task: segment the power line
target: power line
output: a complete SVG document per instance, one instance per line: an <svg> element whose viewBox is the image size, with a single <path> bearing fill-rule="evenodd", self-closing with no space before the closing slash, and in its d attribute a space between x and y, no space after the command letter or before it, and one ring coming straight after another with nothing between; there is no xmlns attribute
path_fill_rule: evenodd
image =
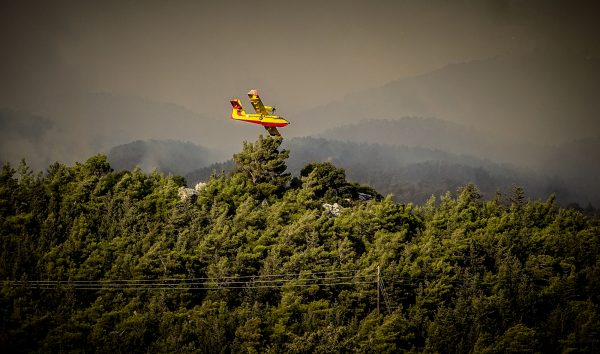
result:
<svg viewBox="0 0 600 354"><path fill-rule="evenodd" d="M235 286L220 286L218 285L210 287L204 286L179 286L165 287L163 283L159 286L134 286L126 284L113 285L86 285L71 287L71 289L78 290L214 290L237 289L248 289L271 288L298 287L327 286L352 285L368 284L372 285L374 282L335 282L333 283L294 284L290 283L275 285L257 285ZM52 287L49 283L35 287L31 287L35 289L46 290L58 289L57 285Z"/></svg>
<svg viewBox="0 0 600 354"><path fill-rule="evenodd" d="M178 282L185 281L194 281L205 280L209 281L213 280L234 279L256 279L265 278L282 277L305 276L326 274L359 272L361 270L339 270L337 271L324 271L314 272L292 273L283 274L261 275L230 276L210 277L179 278L148 279L112 279L90 280L28 280L20 281L29 283L38 282L53 282L76 283L114 282L137 282L141 283L145 282L168 281ZM20 282L16 280L5 280L9 282Z"/></svg>
<svg viewBox="0 0 600 354"><path fill-rule="evenodd" d="M135 279L129 280L125 279L119 280L74 280L70 281L60 280L43 280L21 281L7 281L11 283L36 284L104 284L106 283L117 284L121 283L126 284L153 285L163 285L183 283L198 284L204 283L212 281L220 283L226 283L230 284L241 283L272 283L296 280L312 281L321 280L327 280L350 279L375 277L372 275L352 275L354 276L330 277L302 278L287 278L277 279L261 280L260 278L243 281L237 281L227 280L223 281L223 279L232 279L231 277L217 278L204 278L208 281L202 282L194 282L199 278L178 279L176 282L173 278L168 280L162 279L136 280ZM149 281L159 282L161 283L148 283Z"/></svg>
<svg viewBox="0 0 600 354"><path fill-rule="evenodd" d="M361 275L357 274L349 275L343 275L353 272L357 273L357 270L347 270L343 271L331 271L294 273L274 275L209 277L154 279L115 279L93 280L42 280L20 281L4 281L5 284L13 286L24 286L37 289L56 289L60 287L82 290L106 290L115 289L126 290L130 289L147 290L205 290L273 288L296 287L350 285L365 284L371 284L371 281L362 281L374 276L373 274ZM315 277L307 277L312 275L318 275ZM329 276L339 274L341 276ZM292 278L299 275L299 278ZM205 280L200 282L197 280Z"/></svg>
<svg viewBox="0 0 600 354"><path fill-rule="evenodd" d="M336 277L326 277L331 279L344 278L367 277L376 277L376 274L359 275L359 272L365 270L348 270L344 271L328 271L318 272L281 274L265 275L228 276L210 277L178 278L146 279L110 279L88 280L4 280L4 282L17 283L42 283L46 282L57 283L92 283L105 282L116 283L120 282L137 283L160 282L208 281L221 281L229 279L249 279L249 281L267 281L260 279L267 278L281 278L299 276L304 276L339 273L348 273L355 272L356 275ZM423 276L401 276L399 275L385 276L382 271L382 276L390 280L394 280L398 283L403 282L428 281L438 281L443 279L437 278L427 278ZM445 279L444 282L451 283L463 283L459 280L449 279ZM318 277L316 278L295 278L298 279L323 279Z"/></svg>
<svg viewBox="0 0 600 354"><path fill-rule="evenodd" d="M5 280L3 284L11 286L23 286L36 289L56 289L62 286L73 289L86 290L107 290L116 289L127 290L131 289L148 290L204 290L237 289L277 288L290 287L326 286L372 284L379 286L378 293L382 293L387 309L391 308L390 303L390 297L384 284L383 276L376 273L364 274L367 270L356 270L345 270L310 272L278 274L208 277L152 279L116 279L80 280ZM386 277L386 283L394 285L420 285L427 281L440 281L441 279L434 279L417 276L413 277L396 275ZM457 280L442 280L450 285L462 283Z"/></svg>

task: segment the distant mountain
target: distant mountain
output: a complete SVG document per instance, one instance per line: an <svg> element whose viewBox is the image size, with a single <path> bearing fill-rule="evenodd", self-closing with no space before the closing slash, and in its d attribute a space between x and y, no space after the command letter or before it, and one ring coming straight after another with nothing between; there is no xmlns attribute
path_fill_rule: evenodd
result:
<svg viewBox="0 0 600 354"><path fill-rule="evenodd" d="M291 150L288 166L292 172L296 172L307 163L313 161L330 161L340 167L345 168L349 178L355 181L370 184L383 194L393 193L398 201L408 201L423 202L433 194L439 195L447 191L454 192L457 187L473 182L479 187L486 198L492 198L497 191L506 192L515 185L524 187L529 196L535 198L544 198L555 192L559 201L568 202L579 200L579 196L571 190L558 178L551 178L507 164L500 164L468 155L460 155L426 148L332 141L324 139L298 138L288 141L285 147Z"/></svg>
<svg viewBox="0 0 600 354"><path fill-rule="evenodd" d="M291 124L288 130L297 136L311 134L343 124L351 124L366 119L395 119L405 116L437 117L504 137L513 137L519 140L548 145L567 141L591 131L600 131L600 120L594 118L600 110L600 101L596 98L600 90L600 60L581 53L563 53L552 51L535 51L526 53L505 55L488 59L450 65L422 75L393 81L381 87L355 93L324 106L318 107L297 115L293 121L301 124Z"/></svg>
<svg viewBox="0 0 600 354"><path fill-rule="evenodd" d="M505 162L527 164L534 160L539 159L541 147L521 143L508 139L502 139L492 134L459 124L435 118L403 117L399 119L364 120L357 123L344 125L327 130L317 135L328 139L353 142L361 142L426 148L439 150L456 154L463 154L475 156L497 162Z"/></svg>
<svg viewBox="0 0 600 354"><path fill-rule="evenodd" d="M483 166L492 167L496 165L484 160L472 156L454 154L440 150L417 147L397 146L367 143L342 142L319 138L303 137L305 138L295 138L284 142L283 146L290 151L290 158L288 164L289 169L294 172L299 172L306 162L314 161L329 161L342 167L350 162L372 166L377 166L379 171L385 171L409 164L427 161L444 161L472 166Z"/></svg>
<svg viewBox="0 0 600 354"><path fill-rule="evenodd" d="M24 112L9 110L0 110L0 127L2 128L0 131L0 136L2 140L13 139L22 139L30 141L39 139L49 130L53 127L53 124L47 119L43 117Z"/></svg>
<svg viewBox="0 0 600 354"><path fill-rule="evenodd" d="M138 166L143 170L147 172L151 172L155 169L165 173L171 173L175 175L184 175L191 171L201 168L223 159L223 154L188 142L183 142L171 140L152 140L142 141L138 140L127 144L116 146L109 151L108 158L112 167L117 170L130 170Z"/></svg>
<svg viewBox="0 0 600 354"><path fill-rule="evenodd" d="M522 143L508 139L502 139L497 136L455 123L432 118L405 117L400 119L391 120L369 120L330 129L319 135L333 140L374 143L436 149L455 154L464 154L499 163L509 163L557 180L561 180L572 189L579 191L581 203L599 204L600 200L600 166L597 162L600 158L600 137L571 141L558 145L550 146Z"/></svg>
<svg viewBox="0 0 600 354"><path fill-rule="evenodd" d="M46 166L53 161L47 159L46 152L49 150L46 145L49 138L50 133L54 127L53 123L47 119L43 117L25 112L6 110L0 110L0 163L10 162L14 164L26 157L27 162L42 166Z"/></svg>
<svg viewBox="0 0 600 354"><path fill-rule="evenodd" d="M579 191L582 196L580 202L583 207L589 203L600 206L600 137L592 137L590 138L582 139L571 141L556 147L549 148L546 154L540 159L539 166L539 170L544 172L547 176L557 176L566 182L566 184Z"/></svg>
<svg viewBox="0 0 600 354"><path fill-rule="evenodd" d="M191 142L218 149L229 149L236 152L242 144L237 142L244 138L239 125L226 119L228 110L224 114L225 119L219 119L205 116L178 105L166 102L162 102L140 97L116 95L108 93L88 93L75 97L70 104L64 107L57 107L52 110L50 117L55 118L59 122L71 126L89 139L89 144L97 151L106 150L113 146L130 142L139 139L143 140L150 139L164 140L169 139ZM222 139L227 133L233 139Z"/></svg>
<svg viewBox="0 0 600 354"><path fill-rule="evenodd" d="M38 109L39 114L15 113L3 114L1 123L2 137L7 129L11 131L19 130L18 138L12 149L17 160L24 158L33 163L33 167L43 169L51 162L56 161L71 163L82 160L99 152L105 153L114 146L124 144L137 140L172 140L189 141L212 149L225 151L230 154L240 149L243 140L252 140L257 132L263 133L261 126L249 127L227 119L229 108L224 105L224 116L219 119L207 117L177 105L138 97L114 95L107 93L82 93L68 97L62 97L44 107ZM36 128L24 129L30 120L24 116L35 117L39 116L46 124L33 124ZM45 133L43 140L39 138L39 129L43 129ZM22 147L27 142L33 146Z"/></svg>
<svg viewBox="0 0 600 354"><path fill-rule="evenodd" d="M350 180L369 184L383 194L393 193L397 201L423 203L433 194L439 196L447 191L455 192L457 188L471 182L476 184L481 190L485 198L493 198L497 192L507 193L514 185L524 187L528 196L532 198L545 198L553 193L557 193L557 199L563 203L578 201L580 197L565 186L562 181L519 169L513 166L495 163L467 155L459 155L437 150L415 147L334 141L318 138L295 138L285 142L284 147L290 150L290 157L287 163L289 171L296 175L306 163L328 161L345 169ZM190 185L206 179L213 172L230 171L233 167L233 162L204 167L185 176Z"/></svg>
<svg viewBox="0 0 600 354"><path fill-rule="evenodd" d="M196 183L207 181L214 174L228 173L234 170L234 163L232 159L230 159L224 162L218 162L205 167L200 168L189 172L184 176L189 186L193 187Z"/></svg>

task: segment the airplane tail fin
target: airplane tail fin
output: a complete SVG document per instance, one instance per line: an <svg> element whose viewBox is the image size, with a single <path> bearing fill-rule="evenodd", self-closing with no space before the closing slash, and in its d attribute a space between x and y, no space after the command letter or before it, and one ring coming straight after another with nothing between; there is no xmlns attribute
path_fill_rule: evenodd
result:
<svg viewBox="0 0 600 354"><path fill-rule="evenodd" d="M233 99L235 100L230 100L230 102L232 106L231 118L234 119L238 119L242 118L246 116L246 114L243 108L239 99Z"/></svg>

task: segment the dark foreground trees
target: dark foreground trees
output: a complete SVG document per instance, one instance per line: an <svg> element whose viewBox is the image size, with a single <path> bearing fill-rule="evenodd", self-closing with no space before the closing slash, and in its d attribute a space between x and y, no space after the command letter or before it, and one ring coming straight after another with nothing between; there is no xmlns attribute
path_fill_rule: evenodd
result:
<svg viewBox="0 0 600 354"><path fill-rule="evenodd" d="M448 193L421 206L397 204L366 187L346 182L344 171L328 163L310 164L294 179L284 171L287 152L279 150L280 139L262 138L235 156L236 170L230 175L213 176L200 190L195 202L178 198L181 178L132 171L112 172L103 155L74 166L53 164L44 175L35 175L23 164L17 170L5 165L0 174L0 277L3 281L0 299L0 346L3 352L55 351L124 352L392 352L400 351L457 352L594 352L599 350L600 240L598 223L575 210L558 208L553 201L483 200L475 186L466 185L453 196ZM323 209L324 203L341 205L339 215ZM377 265L381 270L378 313Z"/></svg>

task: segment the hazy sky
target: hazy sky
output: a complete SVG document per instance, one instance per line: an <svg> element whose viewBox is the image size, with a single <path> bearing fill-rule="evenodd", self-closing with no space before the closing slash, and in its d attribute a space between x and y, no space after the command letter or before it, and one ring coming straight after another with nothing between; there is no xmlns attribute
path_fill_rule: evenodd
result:
<svg viewBox="0 0 600 354"><path fill-rule="evenodd" d="M80 91L99 91L138 96L175 103L214 117L228 106L227 99L232 96L244 96L249 88L259 88L269 103L276 103L281 111L290 114L325 103L351 92L381 85L389 81L426 72L448 64L535 48L559 47L574 48L598 55L599 18L597 2L564 1L234 1L5 1L0 6L0 107L35 110L46 100L52 100L58 95Z"/></svg>

